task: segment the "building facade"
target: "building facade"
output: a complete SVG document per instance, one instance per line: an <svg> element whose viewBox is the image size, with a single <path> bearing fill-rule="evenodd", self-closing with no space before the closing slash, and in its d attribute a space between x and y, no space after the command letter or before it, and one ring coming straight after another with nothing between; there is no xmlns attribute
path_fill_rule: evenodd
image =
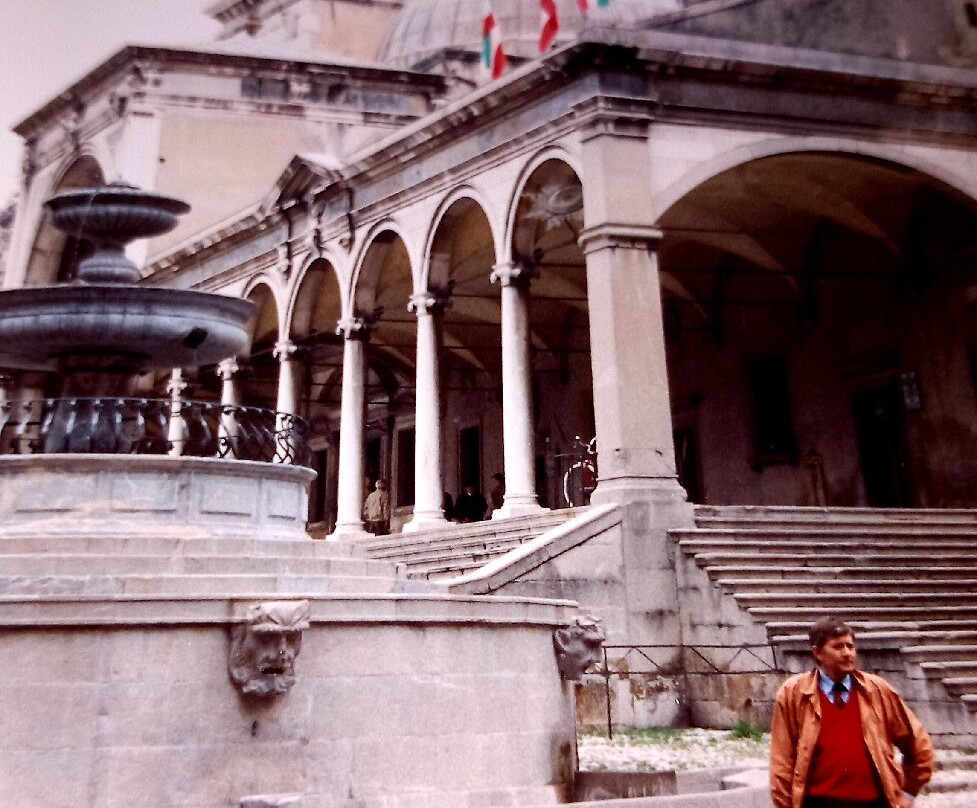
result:
<svg viewBox="0 0 977 808"><path fill-rule="evenodd" d="M555 48L537 57L538 9L527 0L494 4L513 66L493 82L479 64L481 14L471 2L226 1L211 9L226 29L211 51L126 48L18 126L27 143L24 193L7 259L6 287L67 280L84 246L59 236L43 219L40 203L58 189L122 180L182 197L194 207L181 228L145 248L145 282L222 292L258 303L251 354L191 374L193 396L273 407L311 420L317 472L309 524L314 536L362 539L364 483L388 479L395 532L444 527L444 499L470 484L487 493L495 473L505 474L505 502L490 515L500 520L564 506L563 474L593 436L600 454L594 505L614 505L621 515L612 544L593 543L548 592L577 597L607 620L612 642L679 642L681 608L667 531L692 525L692 504L957 507L977 506L977 336L970 311L977 298L977 73L973 71L977 14L970 3L858 2L614 1L583 18L574 3L560 2L563 25ZM27 375L14 381L27 395L51 388L49 380Z"/></svg>

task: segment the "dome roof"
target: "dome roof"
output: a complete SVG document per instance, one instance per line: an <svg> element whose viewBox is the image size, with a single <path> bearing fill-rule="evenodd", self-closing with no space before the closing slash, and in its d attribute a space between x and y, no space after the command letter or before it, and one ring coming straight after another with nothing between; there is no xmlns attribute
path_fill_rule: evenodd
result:
<svg viewBox="0 0 977 808"><path fill-rule="evenodd" d="M482 21L485 6L476 0L407 0L380 54L380 61L392 67L411 68L420 64L430 57L450 48L478 52L482 49ZM662 13L678 10L686 5L682 0L613 0L605 7L598 7L596 0L590 0L591 10L586 17L579 11L577 0L556 0L561 25L557 43L564 43L573 39L588 25L611 26L633 26L640 21ZM508 54L533 59L538 53L538 41L540 30L540 10L537 0L492 0L492 8Z"/></svg>

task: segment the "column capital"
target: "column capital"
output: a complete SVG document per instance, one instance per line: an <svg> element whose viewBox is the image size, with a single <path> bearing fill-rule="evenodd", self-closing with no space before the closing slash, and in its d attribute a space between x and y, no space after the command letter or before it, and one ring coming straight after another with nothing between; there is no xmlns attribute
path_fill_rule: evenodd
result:
<svg viewBox="0 0 977 808"><path fill-rule="evenodd" d="M514 262L504 262L494 266L490 278L491 283L499 282L504 287L521 285L528 287L534 279L539 278L539 271L537 267L528 263Z"/></svg>
<svg viewBox="0 0 977 808"><path fill-rule="evenodd" d="M450 289L431 289L431 290L412 295L409 299L407 307L409 311L419 314L436 315L443 314L445 309L451 306Z"/></svg>
<svg viewBox="0 0 977 808"><path fill-rule="evenodd" d="M298 350L298 346L292 340L281 340L275 344L273 351L273 356L281 362L291 361L294 355Z"/></svg>
<svg viewBox="0 0 977 808"><path fill-rule="evenodd" d="M369 341L373 331L377 328L380 314L376 312L373 314L340 319L337 323L336 334L342 336L347 340Z"/></svg>
<svg viewBox="0 0 977 808"><path fill-rule="evenodd" d="M228 381L241 369L236 357L229 357L219 362L216 369L216 375L224 381Z"/></svg>
<svg viewBox="0 0 977 808"><path fill-rule="evenodd" d="M636 249L651 251L657 250L663 237L663 232L659 229L651 226L606 222L583 230L578 239L578 243L582 250L586 254L609 248Z"/></svg>

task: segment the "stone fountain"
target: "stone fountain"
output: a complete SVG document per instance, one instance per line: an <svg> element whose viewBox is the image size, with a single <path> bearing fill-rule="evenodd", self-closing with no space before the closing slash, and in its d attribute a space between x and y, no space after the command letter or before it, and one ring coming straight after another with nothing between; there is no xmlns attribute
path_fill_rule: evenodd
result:
<svg viewBox="0 0 977 808"><path fill-rule="evenodd" d="M123 250L133 240L164 234L177 226L177 216L190 210L181 200L118 184L99 188L68 191L55 196L46 203L55 226L70 235L83 238L94 245L94 252L79 263L77 280L73 283L0 291L0 366L22 369L57 370L65 379L64 395L91 396L131 395L136 375L150 370L211 364L242 351L249 342L248 322L255 309L250 302L213 294L135 285L141 274Z"/></svg>
<svg viewBox="0 0 977 808"><path fill-rule="evenodd" d="M556 600L449 595L433 584L400 578L390 564L361 558L349 543L314 541L306 534L307 489L315 473L277 452L244 460L238 443L200 440L196 456L177 456L165 438L172 425L153 420L186 416L131 397L134 376L146 370L214 362L245 348L250 304L220 296L138 286L138 272L122 253L127 242L171 229L185 204L121 185L60 194L48 203L56 226L96 244L74 283L0 293L0 365L60 371L65 381L64 397L37 403L7 402L0 442L0 666L0 802L25 808L411 808L554 804L568 798L575 762L572 666L554 653L554 633L574 621L575 604ZM282 430L282 413L268 413L267 429ZM296 433L274 443L292 447Z"/></svg>

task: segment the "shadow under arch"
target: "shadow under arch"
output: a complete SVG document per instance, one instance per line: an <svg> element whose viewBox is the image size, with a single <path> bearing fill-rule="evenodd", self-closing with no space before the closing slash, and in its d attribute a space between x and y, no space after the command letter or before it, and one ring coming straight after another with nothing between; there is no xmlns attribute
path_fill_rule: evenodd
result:
<svg viewBox="0 0 977 808"><path fill-rule="evenodd" d="M967 329L977 260L977 204L958 190L914 168L872 155L816 150L775 154L736 164L698 184L664 211L656 223L663 234L659 255L672 408L679 476L694 501L722 504L921 506L977 504L977 488L946 471L948 458L977 450L977 411L960 403L975 396L969 357L976 355Z"/></svg>

